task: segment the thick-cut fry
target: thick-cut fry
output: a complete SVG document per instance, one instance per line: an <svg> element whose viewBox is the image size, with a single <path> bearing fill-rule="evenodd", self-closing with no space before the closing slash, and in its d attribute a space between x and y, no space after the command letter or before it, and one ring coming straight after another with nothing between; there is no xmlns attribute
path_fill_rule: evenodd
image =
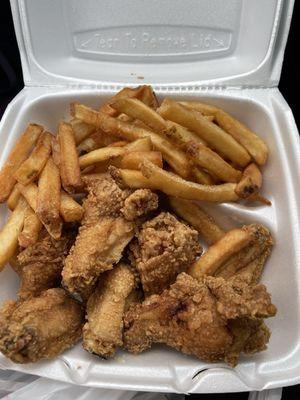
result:
<svg viewBox="0 0 300 400"><path fill-rule="evenodd" d="M135 126L125 122L112 118L105 114L100 112L97 112L81 104L74 103L71 107L71 114L77 118L95 126L110 134L116 135L130 141L145 137L150 137L154 148L162 153L163 157L178 174L183 177L188 177L190 168L188 160L185 154L181 151L175 148L171 143L164 139L158 134Z"/></svg>
<svg viewBox="0 0 300 400"><path fill-rule="evenodd" d="M135 151L126 154L122 157L121 162L121 168L126 169L133 169L138 170L141 163L145 160L151 161L154 164L161 168L163 168L163 163L162 156L160 152L150 151Z"/></svg>
<svg viewBox="0 0 300 400"><path fill-rule="evenodd" d="M59 214L60 206L60 196L61 184L60 179L59 170L51 158L49 158L39 178L38 184L38 188L37 207L36 212L41 221L46 228L48 232L54 239L58 240L61 235L62 225L62 221Z"/></svg>
<svg viewBox="0 0 300 400"><path fill-rule="evenodd" d="M175 122L167 120L166 122L167 126L166 130L164 132L165 135L173 142L180 146L185 146L187 143L192 142L198 143L206 146L206 142L202 139L195 133L180 125Z"/></svg>
<svg viewBox="0 0 300 400"><path fill-rule="evenodd" d="M191 173L190 180L194 182L206 185L213 185L215 182L213 178L207 172L202 170L197 167L193 167L191 170Z"/></svg>
<svg viewBox="0 0 300 400"><path fill-rule="evenodd" d="M163 131L166 127L166 123L164 119L151 108L146 105L141 101L137 99L133 98L122 98L118 99L111 103L111 106L119 112L125 113L127 115L135 119L141 120L143 122L152 129L159 132Z"/></svg>
<svg viewBox="0 0 300 400"><path fill-rule="evenodd" d="M234 184L212 185L214 186L206 185L202 185L187 181L172 173L162 169L150 162L145 160L140 166L142 173L146 179L142 183L147 184L146 188L152 188L160 190L166 194L177 197L193 200L200 200L214 202L221 202L236 201L238 198L234 191L236 185ZM127 179L127 183L129 187L133 187L131 181ZM138 185L138 179L133 183ZM134 188L143 187L143 186L134 186ZM120 175L122 178L122 171Z"/></svg>
<svg viewBox="0 0 300 400"><path fill-rule="evenodd" d="M247 127L239 121L229 114L223 110L213 106L204 103L198 102L179 102L183 105L189 108L199 111L205 115L213 115L218 125L231 135L238 142L247 149L249 153L258 164L261 165L265 164L268 156L268 149L266 145L263 140Z"/></svg>
<svg viewBox="0 0 300 400"><path fill-rule="evenodd" d="M52 158L57 167L61 166L60 165L60 147L56 136L52 135L51 142Z"/></svg>
<svg viewBox="0 0 300 400"><path fill-rule="evenodd" d="M71 125L64 122L59 123L58 135L58 139L60 147L60 173L61 177L62 185L67 192L72 193L79 189L82 185L80 170L79 161L76 149L76 145Z"/></svg>
<svg viewBox="0 0 300 400"><path fill-rule="evenodd" d="M148 179L139 171L135 170L123 169L119 169L113 166L109 166L108 170L112 177L121 185L135 189L146 188L150 189L155 190L157 189L153 182ZM86 176L94 178L99 174L91 174Z"/></svg>
<svg viewBox="0 0 300 400"><path fill-rule="evenodd" d="M24 225L22 231L19 235L18 237L18 241L20 246L25 248L34 244L38 241L39 233L43 226L37 215L35 213L30 207L28 207L24 218Z"/></svg>
<svg viewBox="0 0 300 400"><path fill-rule="evenodd" d="M138 98L144 103L155 110L158 108L159 104L155 94L151 86L147 85L142 85L143 89L139 97L136 98Z"/></svg>
<svg viewBox="0 0 300 400"><path fill-rule="evenodd" d="M117 136L110 135L100 130L98 130L92 134L91 135L91 136L82 141L77 148L78 154L78 155L82 155L91 151L107 146L120 140Z"/></svg>
<svg viewBox="0 0 300 400"><path fill-rule="evenodd" d="M219 267L225 263L229 258L231 256L247 246L251 242L252 238L251 234L247 226L240 229L234 229L226 233L221 239L211 246L208 249L202 256L200 259L190 266L188 273L197 279L201 279L205 275L213 275L217 271Z"/></svg>
<svg viewBox="0 0 300 400"><path fill-rule="evenodd" d="M112 102L120 98L128 98L126 97L133 98L141 98L143 95L144 90L144 86L139 86L135 88L133 88L125 87L115 94L110 100L110 101L102 105L99 110L100 111L104 113L113 117L119 116L119 112L110 106L111 102Z"/></svg>
<svg viewBox="0 0 300 400"><path fill-rule="evenodd" d="M256 164L252 163L251 164L247 166L243 173L242 177L240 181L237 185L236 190L237 195L241 198L247 198L252 195L259 192L260 189L262 185L262 175L259 169Z"/></svg>
<svg viewBox="0 0 300 400"><path fill-rule="evenodd" d="M153 150L152 142L150 137L143 137L143 138L135 140L136 141L131 142L126 145L126 150L127 152L142 151L148 152Z"/></svg>
<svg viewBox="0 0 300 400"><path fill-rule="evenodd" d="M15 185L10 195L7 200L7 205L10 210L14 210L17 205L19 200L21 196L21 194L16 185Z"/></svg>
<svg viewBox="0 0 300 400"><path fill-rule="evenodd" d="M90 136L94 131L95 133L95 127L91 125L89 125L75 118L69 122L72 127L75 141L76 145L80 144L83 140Z"/></svg>
<svg viewBox="0 0 300 400"><path fill-rule="evenodd" d="M51 152L51 148L52 136L49 132L43 132L40 136L36 146L30 155L21 165L15 173L14 177L16 180L24 185L26 185L36 179L44 167L49 157Z"/></svg>
<svg viewBox="0 0 300 400"><path fill-rule="evenodd" d="M125 149L124 147L105 147L90 152L84 155L79 158L79 164L81 168L85 168L86 167L97 163L106 161L124 154L126 150Z"/></svg>
<svg viewBox="0 0 300 400"><path fill-rule="evenodd" d="M22 163L26 160L32 148L36 143L39 137L43 130L42 126L34 124L29 124L26 130L16 142L11 151L6 161L0 171L0 203L3 203L7 199L11 192L14 186L16 181L14 177L14 174Z"/></svg>
<svg viewBox="0 0 300 400"><path fill-rule="evenodd" d="M265 263L270 254L271 250L272 249L268 248L263 252L256 258L244 267L240 269L228 278L224 278L224 279L239 278L243 280L248 282L248 284L257 284L259 281L261 277Z"/></svg>
<svg viewBox="0 0 300 400"><path fill-rule="evenodd" d="M17 248L18 244L18 237L23 227L25 214L28 206L24 198L20 198L18 204L13 212L12 212L7 221L0 231L0 272L5 265L14 254Z"/></svg>
<svg viewBox="0 0 300 400"><path fill-rule="evenodd" d="M80 204L79 204L69 195L63 191L61 191L60 206L60 214L65 222L69 222L80 221L83 215L83 209ZM32 183L26 186L24 186L19 183L18 182L17 186L22 195L24 196L31 208L36 212L37 209L38 188L36 184Z"/></svg>
<svg viewBox="0 0 300 400"><path fill-rule="evenodd" d="M178 216L182 218L194 227L200 234L204 239L208 245L211 245L218 241L225 235L225 231L220 227L216 223L212 216L206 213L199 205L194 202L187 200L177 198L169 196L169 199L171 207Z"/></svg>
<svg viewBox="0 0 300 400"><path fill-rule="evenodd" d="M118 142L114 142L108 145L107 147L123 147L127 145L129 143L125 141L116 141Z"/></svg>
<svg viewBox="0 0 300 400"><path fill-rule="evenodd" d="M178 123L197 133L199 136L207 142L209 146L227 157L239 166L244 167L249 163L251 159L248 153L232 136L215 124L207 120L201 113L185 107L171 99L165 99L157 111L161 115L165 118Z"/></svg>
<svg viewBox="0 0 300 400"><path fill-rule="evenodd" d="M191 142L186 145L186 151L187 153L195 164L209 171L210 171L222 181L227 182L238 182L242 176L241 172L235 169L215 152L209 148L203 145L198 143Z"/></svg>

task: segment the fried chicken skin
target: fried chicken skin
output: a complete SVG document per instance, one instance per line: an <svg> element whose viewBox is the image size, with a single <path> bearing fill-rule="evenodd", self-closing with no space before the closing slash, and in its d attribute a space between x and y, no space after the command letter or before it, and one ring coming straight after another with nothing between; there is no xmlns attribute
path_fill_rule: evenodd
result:
<svg viewBox="0 0 300 400"><path fill-rule="evenodd" d="M21 279L21 282L18 294L21 299L26 299L34 296L38 296L42 291L59 286L61 281L61 274L63 267L63 263L69 251L75 240L75 231L67 230L63 231L61 238L58 240L53 239L47 232L45 229L40 234L38 242L28 247L19 253L14 268L18 273Z"/></svg>
<svg viewBox="0 0 300 400"><path fill-rule="evenodd" d="M120 261L124 249L134 236L135 232L134 212L132 210L133 206L130 200L131 196L135 196L134 201L136 204L139 195L143 199L142 203L144 212L147 212L153 207L157 207L157 195L148 190L146 197L144 191L138 191L134 192L128 189L121 189L116 183L111 176L103 175L100 179L88 179L87 184L88 195L83 204L84 212L84 217L75 243L66 259L62 274L63 278L63 285L72 293L80 294L83 299L87 299L94 289L100 274L113 268L113 265ZM132 217L129 221L125 217L128 213ZM137 212L139 217L143 212Z"/></svg>
<svg viewBox="0 0 300 400"><path fill-rule="evenodd" d="M19 363L24 363L35 362L42 359L49 359L55 357L66 349L72 346L80 339L84 320L84 314L81 305L75 300L70 297L64 289L56 288L43 292L40 296L23 301L9 301L5 303L0 312L0 351L14 362Z"/></svg>
<svg viewBox="0 0 300 400"><path fill-rule="evenodd" d="M145 222L137 236L137 240L130 245L131 252L131 258L139 273L145 295L157 294L162 292L166 288L175 281L177 274L186 270L188 266L196 260L202 254L202 250L199 240L198 232L184 223L180 222L176 217L169 213L163 212L149 221Z"/></svg>
<svg viewBox="0 0 300 400"><path fill-rule="evenodd" d="M130 294L133 290L135 285L135 279L133 274L128 266L124 264L119 264L112 270L108 271L101 275L97 287L87 302L87 312L86 316L87 322L84 326L83 333L83 347L88 351L106 358L115 356L117 346L122 346L123 342L123 317L127 299Z"/></svg>
<svg viewBox="0 0 300 400"><path fill-rule="evenodd" d="M151 347L152 343L164 343L186 354L194 355L205 361L212 362L226 360L227 354L232 354L232 347L235 343L236 338L230 328L229 322L238 317L246 317L273 316L277 309L271 304L270 297L260 286L249 287L248 291L239 293L239 288L229 288L230 284L222 278L209 277L208 281L198 281L185 273L181 273L174 284L160 295L153 295L147 298L142 304L131 308L125 316L125 331L124 338L125 348L134 353L138 353ZM229 307L231 320L227 320L228 312L221 306L224 304ZM240 296L238 306L235 295ZM253 302L256 295L257 308ZM226 286L226 290L221 290L222 285ZM212 292L211 287L217 296Z"/></svg>

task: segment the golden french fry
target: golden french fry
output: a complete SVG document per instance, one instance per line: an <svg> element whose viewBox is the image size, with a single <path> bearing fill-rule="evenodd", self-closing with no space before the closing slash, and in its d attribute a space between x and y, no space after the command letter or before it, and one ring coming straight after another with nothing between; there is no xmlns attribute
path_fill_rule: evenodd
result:
<svg viewBox="0 0 300 400"><path fill-rule="evenodd" d="M34 180L38 177L45 165L49 157L51 152L51 148L52 136L49 132L43 132L40 136L36 145L29 157L22 163L13 176L16 180L24 185L26 185Z"/></svg>
<svg viewBox="0 0 300 400"><path fill-rule="evenodd" d="M75 201L72 197L65 192L61 190L60 207L60 214L66 223L67 222L81 221L84 212L82 206Z"/></svg>
<svg viewBox="0 0 300 400"><path fill-rule="evenodd" d="M241 198L247 198L252 195L259 192L260 189L262 185L262 175L259 169L256 164L252 163L247 166L243 172L242 178L241 179L237 185L236 190L236 194Z"/></svg>
<svg viewBox="0 0 300 400"><path fill-rule="evenodd" d="M205 275L214 275L215 273L231 256L247 246L251 242L252 238L251 233L247 226L240 229L234 229L228 232L218 241L208 248L208 250L203 254L201 258L188 268L188 273L197 279L201 279Z"/></svg>
<svg viewBox="0 0 300 400"><path fill-rule="evenodd" d="M220 227L216 223L212 216L208 214L197 204L189 200L186 200L173 197L170 196L169 199L171 207L175 213L186 221L190 224L197 230L207 243L207 244L211 245L221 239L225 235L225 231Z"/></svg>
<svg viewBox="0 0 300 400"><path fill-rule="evenodd" d="M235 118L221 109L204 103L196 102L179 102L187 107L201 112L206 115L213 115L218 125L231 135L238 142L244 147L258 164L261 165L265 164L268 156L268 149L265 143L256 133L252 131L247 127Z"/></svg>
<svg viewBox="0 0 300 400"><path fill-rule="evenodd" d="M59 214L60 210L60 194L61 186L59 170L51 158L49 158L39 178L38 185L38 192L36 213L50 235L57 240L60 238L62 229L62 221Z"/></svg>
<svg viewBox="0 0 300 400"><path fill-rule="evenodd" d="M20 183L17 183L16 186L22 195L26 200L30 207L36 212L37 206L38 187L37 186L35 183L31 183L25 186Z"/></svg>
<svg viewBox="0 0 300 400"><path fill-rule="evenodd" d="M100 111L110 116L115 117L119 115L119 112L111 107L110 103L120 98L125 98L129 97L138 98L142 96L144 91L144 86L139 86L135 88L133 88L125 87L114 95L111 100L100 107L99 111Z"/></svg>
<svg viewBox="0 0 300 400"><path fill-rule="evenodd" d="M7 205L10 210L14 210L17 205L19 200L21 196L21 194L16 185L15 185L12 191L7 200Z"/></svg>
<svg viewBox="0 0 300 400"><path fill-rule="evenodd" d="M118 99L111 103L111 107L117 110L118 112L126 114L132 118L140 120L152 129L159 132L163 131L166 127L166 123L164 119L151 108L145 104L141 101L135 98L122 98Z"/></svg>
<svg viewBox="0 0 300 400"><path fill-rule="evenodd" d="M26 130L16 142L11 151L6 161L2 167L0 171L0 203L3 203L7 199L11 192L14 186L16 181L14 177L14 174L23 162L25 161L34 145L35 145L39 137L43 130L42 126L34 124L29 124Z"/></svg>
<svg viewBox="0 0 300 400"><path fill-rule="evenodd" d="M133 141L145 137L149 137L151 140L154 148L162 153L163 157L178 174L183 177L188 177L190 169L188 160L186 156L182 151L175 148L171 143L164 139L158 134L149 130L149 131L111 117L103 113L95 111L81 104L74 103L71 107L71 114L77 118L95 126L110 134L118 136L129 141Z"/></svg>
<svg viewBox="0 0 300 400"><path fill-rule="evenodd" d="M127 145L129 143L125 141L116 141L118 142L114 142L108 145L107 147L123 147Z"/></svg>
<svg viewBox="0 0 300 400"><path fill-rule="evenodd" d="M18 237L18 241L20 246L25 248L34 244L38 241L39 233L43 226L37 215L35 213L30 207L28 207L25 214L24 221L24 225L22 231L19 235Z"/></svg>
<svg viewBox="0 0 300 400"><path fill-rule="evenodd" d="M155 110L158 108L159 104L155 94L151 86L147 85L142 85L143 89L141 92L140 96L136 97L138 98L144 103Z"/></svg>
<svg viewBox="0 0 300 400"><path fill-rule="evenodd" d="M60 147L60 173L61 177L62 185L67 192L72 193L74 192L82 186L80 170L79 161L76 149L76 145L71 125L64 122L59 123L58 136L58 140Z"/></svg>
<svg viewBox="0 0 300 400"><path fill-rule="evenodd" d="M215 182L213 178L205 171L197 167L193 167L191 170L191 173L190 180L197 183L208 185L213 185Z"/></svg>
<svg viewBox="0 0 300 400"><path fill-rule="evenodd" d="M109 166L108 170L111 175L120 185L134 189L146 188L156 190L156 186L145 177L140 171L136 170L123 169L119 169L113 166ZM94 178L93 176L102 174L91 174L87 176Z"/></svg>
<svg viewBox="0 0 300 400"><path fill-rule="evenodd" d="M180 146L185 146L187 143L192 142L198 143L206 146L206 142L202 139L194 132L193 132L182 126L174 122L167 120L166 122L167 126L166 130L164 132L165 135L173 142Z"/></svg>
<svg viewBox="0 0 300 400"><path fill-rule="evenodd" d="M25 214L28 207L28 205L24 199L21 197L14 211L10 215L7 221L0 231L0 272L5 265L10 259L14 255L18 245L18 237L23 227Z"/></svg>
<svg viewBox="0 0 300 400"><path fill-rule="evenodd" d="M92 134L87 138L81 142L77 148L78 154L81 155L97 149L100 148L105 147L120 140L117 136L110 135L100 130L98 130Z"/></svg>
<svg viewBox="0 0 300 400"><path fill-rule="evenodd" d="M209 148L201 144L193 142L191 142L186 145L186 151L187 153L195 164L209 171L210 171L222 181L227 182L238 182L243 174L234 168L228 163L221 158L218 154Z"/></svg>
<svg viewBox="0 0 300 400"><path fill-rule="evenodd" d="M51 142L52 158L57 167L61 166L60 165L60 147L58 142L57 137L52 135Z"/></svg>
<svg viewBox="0 0 300 400"><path fill-rule="evenodd" d="M106 161L124 154L126 150L125 151L125 147L105 147L90 152L84 155L79 158L79 164L81 168L85 168L86 167L97 163Z"/></svg>
<svg viewBox="0 0 300 400"><path fill-rule="evenodd" d="M197 133L207 144L218 152L227 157L239 166L244 167L250 162L251 158L247 151L229 134L215 124L209 121L200 113L192 109L187 108L171 99L165 99L157 111L161 115L165 118L178 123Z"/></svg>
<svg viewBox="0 0 300 400"><path fill-rule="evenodd" d="M139 166L144 160L148 160L150 161L161 168L163 168L163 163L162 156L160 152L152 151L135 151L123 155L123 156L121 160L121 168L126 169L132 169L139 170Z"/></svg>
<svg viewBox="0 0 300 400"><path fill-rule="evenodd" d="M72 127L75 141L76 145L80 144L83 140L90 136L94 131L95 133L95 127L91 125L89 125L79 120L74 118L69 122Z"/></svg>
<svg viewBox="0 0 300 400"><path fill-rule="evenodd" d="M153 150L152 142L150 137L143 137L145 138L138 139L134 141L127 144L126 147L126 151L128 152L143 151L148 152Z"/></svg>
<svg viewBox="0 0 300 400"><path fill-rule="evenodd" d="M258 193L254 193L254 194L249 196L248 199L248 200L255 201L259 202L265 205L271 206L272 205L271 201L264 197Z"/></svg>
<svg viewBox="0 0 300 400"><path fill-rule="evenodd" d="M200 200L214 202L221 202L236 201L238 198L234 191L236 185L230 183L219 185L202 185L187 181L172 173L166 171L158 167L149 161L144 160L140 167L142 174L149 180L149 184L167 194L173 196L193 200Z"/></svg>

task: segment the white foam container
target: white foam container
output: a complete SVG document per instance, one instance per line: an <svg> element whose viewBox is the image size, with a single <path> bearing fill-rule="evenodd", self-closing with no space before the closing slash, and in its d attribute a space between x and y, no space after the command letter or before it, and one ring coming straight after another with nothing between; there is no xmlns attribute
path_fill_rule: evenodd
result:
<svg viewBox="0 0 300 400"><path fill-rule="evenodd" d="M59 120L67 116L69 102L76 100L95 107L125 85L152 84L159 95L185 99L202 99L223 108L247 124L267 142L270 150L270 158L264 170L264 193L272 202L272 207L260 206L245 207L238 204L223 204L215 207L216 214L225 213L223 221L228 227L257 221L267 225L275 237L276 245L265 269L262 280L267 286L278 309L278 315L266 322L272 331L268 351L249 357L243 357L235 370L223 364L205 363L162 346L155 346L149 351L136 356L120 351L115 359L106 361L89 354L78 345L54 360L25 365L16 365L0 355L0 367L12 369L87 386L146 391L206 393L262 390L300 383L300 308L299 195L297 188L300 181L299 138L292 112L277 88L293 6L293 0L185 0L84 0L11 0L14 22L21 55L25 87L8 106L0 125L1 165L6 158L13 144L29 122L40 123L55 132ZM18 281L13 271L8 267L0 275L0 300L14 298L18 287ZM0 209L2 224L7 216L6 208L3 204Z"/></svg>

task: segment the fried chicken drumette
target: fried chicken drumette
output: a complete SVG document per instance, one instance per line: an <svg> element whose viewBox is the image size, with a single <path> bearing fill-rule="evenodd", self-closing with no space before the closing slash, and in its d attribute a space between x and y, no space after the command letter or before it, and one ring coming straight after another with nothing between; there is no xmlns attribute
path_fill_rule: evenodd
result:
<svg viewBox="0 0 300 400"><path fill-rule="evenodd" d="M85 214L75 243L65 261L65 265L62 273L63 279L63 285L72 293L78 293L85 299L87 299L95 287L100 274L108 270L112 269L113 265L120 261L124 249L134 236L135 230L135 223L134 219L153 209L157 208L158 204L157 195L146 189L138 190L134 192L128 189L121 189L111 176L105 175L99 179L87 180L88 195L83 205ZM133 206L137 204L143 205L143 209Z"/></svg>
<svg viewBox="0 0 300 400"><path fill-rule="evenodd" d="M233 319L249 317L255 318L275 316L276 310L275 306L271 304L270 297L263 285L235 287L221 278L208 277L202 281L198 281L185 273L181 273L174 284L160 295L153 295L147 298L142 304L132 307L125 316L125 331L124 338L125 348L131 352L138 353L150 348L153 343L163 343L187 354L197 356L205 361L212 362L223 360L235 363L237 358L230 357L233 351L236 356L237 346L235 346L236 337L229 327ZM250 335L240 351L251 348L251 352L255 352L255 328L252 334L252 348ZM260 342L259 350L263 347ZM267 334L264 340L268 340Z"/></svg>
<svg viewBox="0 0 300 400"><path fill-rule="evenodd" d="M70 297L65 290L58 288L45 291L40 296L23 301L7 301L2 308L0 312L0 351L14 362L21 363L35 362L42 359L48 359L53 358L76 343L81 337L84 314L81 305L75 300Z"/></svg>
<svg viewBox="0 0 300 400"><path fill-rule="evenodd" d="M119 264L112 270L108 271L101 275L97 287L89 299L87 305L87 314L86 316L87 322L84 326L83 333L83 347L90 352L101 356L105 358L114 356L116 351L117 346L123 345L123 317L127 299L134 288L135 284L135 279L133 274L127 265L123 264Z"/></svg>
<svg viewBox="0 0 300 400"><path fill-rule="evenodd" d="M137 236L137 240L129 246L132 252L131 257L139 273L145 295L160 293L172 283L174 282L178 273L182 272L201 255L202 249L200 245L197 231L185 224L179 221L170 213L163 212L149 221L145 222Z"/></svg>

